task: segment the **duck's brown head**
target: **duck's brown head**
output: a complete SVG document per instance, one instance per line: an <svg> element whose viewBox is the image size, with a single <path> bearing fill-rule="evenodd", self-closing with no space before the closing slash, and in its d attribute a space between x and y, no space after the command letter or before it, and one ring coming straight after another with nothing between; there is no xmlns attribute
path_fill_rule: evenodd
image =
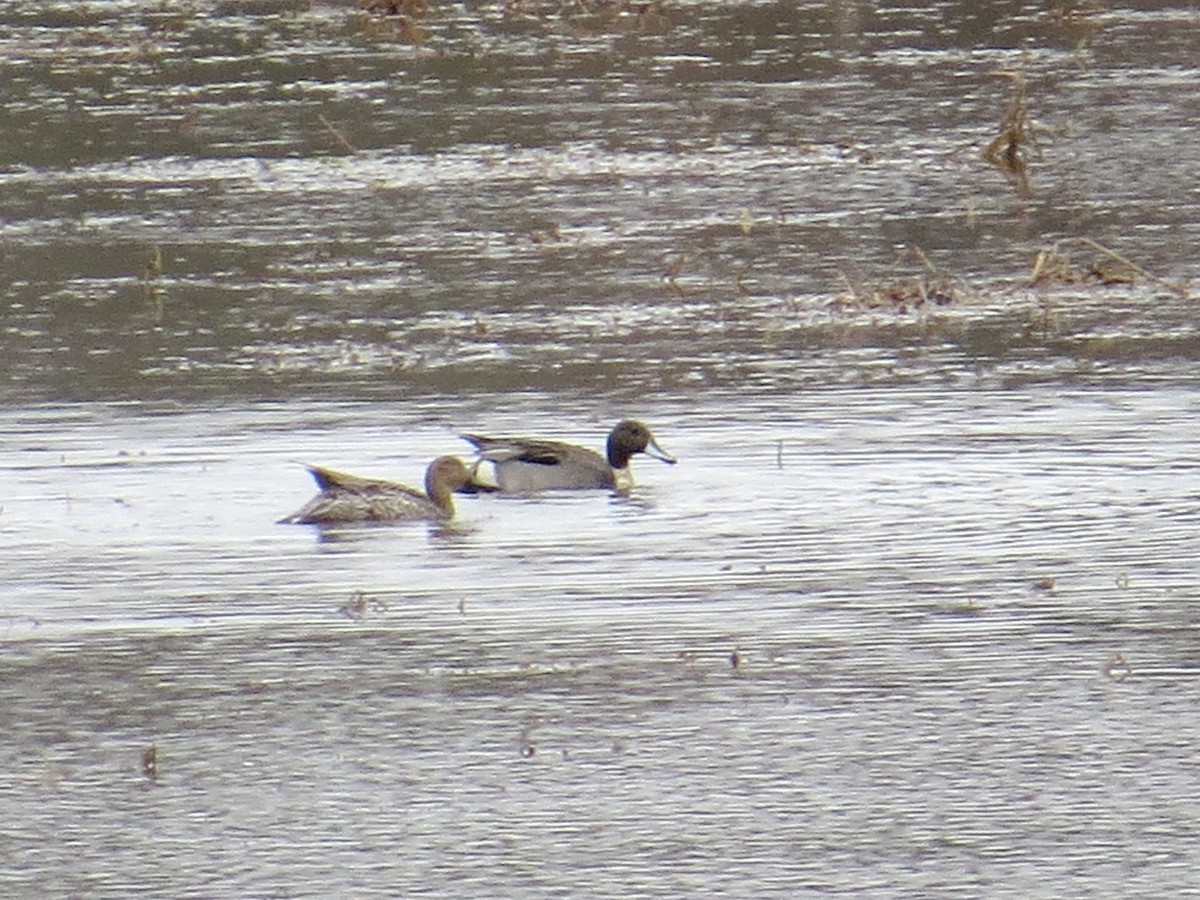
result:
<svg viewBox="0 0 1200 900"><path fill-rule="evenodd" d="M472 481L470 472L461 459L451 456L443 456L435 459L427 468L425 476L425 488L427 496L438 506L453 514L452 494Z"/></svg>
<svg viewBox="0 0 1200 900"><path fill-rule="evenodd" d="M608 437L607 446L607 459L613 469L622 470L628 467L630 458L636 453L644 453L668 464L675 464L677 460L665 452L657 443L648 427L642 423L634 420L623 420L616 425Z"/></svg>

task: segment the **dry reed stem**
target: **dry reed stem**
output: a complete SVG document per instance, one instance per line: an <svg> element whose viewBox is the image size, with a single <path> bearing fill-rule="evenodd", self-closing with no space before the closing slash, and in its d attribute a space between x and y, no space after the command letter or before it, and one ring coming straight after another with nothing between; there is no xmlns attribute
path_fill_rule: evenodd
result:
<svg viewBox="0 0 1200 900"><path fill-rule="evenodd" d="M357 155L357 150L345 137L322 113L317 113L318 119L322 125L329 133L343 150L350 155Z"/></svg>

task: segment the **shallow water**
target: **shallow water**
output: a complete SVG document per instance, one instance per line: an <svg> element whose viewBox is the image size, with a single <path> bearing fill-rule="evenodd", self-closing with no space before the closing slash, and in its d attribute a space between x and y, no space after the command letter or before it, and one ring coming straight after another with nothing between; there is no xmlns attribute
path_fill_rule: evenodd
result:
<svg viewBox="0 0 1200 900"><path fill-rule="evenodd" d="M0 93L14 127L0 130L2 327L0 687L0 884L6 896L631 896L1188 896L1200 870L1196 776L1197 390L1195 304L1175 282L1195 276L1194 12L1187 6L1125 5L1084 20L1055 20L1035 4L669 3L640 16L550 15L550 4L444 6L423 19L419 46L340 6L263 2L162 7L103 3L0 7ZM431 457L466 450L460 431L556 435L595 446L621 416L643 418L680 465L637 459L633 493L461 498L455 525L317 529L276 524L314 493L302 461L415 483ZM1044 134L1026 197L978 161L1008 96L996 69L1020 66ZM1100 240L1151 273L1132 284L1025 285L1035 252L1059 240L1080 264ZM945 308L862 308L845 287L919 273L908 244L959 280L958 300Z"/></svg>
<svg viewBox="0 0 1200 900"><path fill-rule="evenodd" d="M1197 843L1194 777L1196 494L1179 486L1196 462L1188 427L1200 401L1194 390L960 391L853 388L748 406L740 414L646 408L679 466L640 460L631 497L463 498L457 527L348 528L329 532L272 523L312 493L297 454L415 481L423 459L455 443L433 408L309 402L214 410L49 407L5 416L4 436L40 434L7 464L4 718L9 729L5 879L14 891L113 895L137 888L175 895L440 893L780 892L953 893L989 885L1006 896L1114 886L1146 895L1189 887ZM493 423L552 427L540 404L527 401ZM147 746L158 748L156 778L139 770Z"/></svg>

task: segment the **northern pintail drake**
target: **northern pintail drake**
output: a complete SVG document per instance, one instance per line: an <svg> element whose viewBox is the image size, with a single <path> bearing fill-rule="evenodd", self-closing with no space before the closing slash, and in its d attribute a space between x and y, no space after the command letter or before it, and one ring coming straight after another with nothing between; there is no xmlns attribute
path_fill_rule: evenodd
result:
<svg viewBox="0 0 1200 900"><path fill-rule="evenodd" d="M388 481L365 478L315 466L307 466L321 492L295 513L280 521L291 524L336 524L360 522L394 522L424 520L446 521L454 517L453 493L471 482L471 473L458 457L445 456L435 459L426 469L424 494L414 488Z"/></svg>
<svg viewBox="0 0 1200 900"><path fill-rule="evenodd" d="M648 427L638 421L624 420L616 425L608 437L605 456L584 447L558 441L516 437L492 437L470 434L461 435L478 449L479 458L472 470L472 481L467 490L498 490L508 493L527 493L558 489L597 489L625 487L632 482L629 467L631 456L641 452L672 465L678 462L658 445ZM496 483L494 487L477 480L477 469L485 461L493 464Z"/></svg>

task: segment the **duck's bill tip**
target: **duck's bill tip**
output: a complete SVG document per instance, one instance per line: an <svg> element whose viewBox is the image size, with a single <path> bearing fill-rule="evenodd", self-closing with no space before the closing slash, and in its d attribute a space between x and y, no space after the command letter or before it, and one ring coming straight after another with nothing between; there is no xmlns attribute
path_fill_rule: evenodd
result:
<svg viewBox="0 0 1200 900"><path fill-rule="evenodd" d="M645 453L653 458L668 464L673 465L677 464L677 459L664 451L660 446L651 441L647 446Z"/></svg>

